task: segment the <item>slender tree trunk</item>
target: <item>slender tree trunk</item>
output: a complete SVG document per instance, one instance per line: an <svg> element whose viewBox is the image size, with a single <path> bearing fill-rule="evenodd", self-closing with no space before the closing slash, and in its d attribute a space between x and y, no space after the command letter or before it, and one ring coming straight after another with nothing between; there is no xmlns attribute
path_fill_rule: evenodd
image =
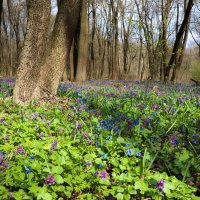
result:
<svg viewBox="0 0 200 200"><path fill-rule="evenodd" d="M112 62L113 60L112 72L112 76L111 78L115 80L118 79L119 72L118 65L118 37L119 33L118 32L118 11L119 1L117 1L117 6L114 5L114 1L112 0L111 1L111 3L113 15L113 23L114 21L113 28L114 37L113 52L113 57Z"/></svg>
<svg viewBox="0 0 200 200"><path fill-rule="evenodd" d="M78 54L77 71L75 80L80 82L85 81L87 77L85 76L87 75L86 73L88 57L88 31L87 6L87 0L82 0L82 4L80 20L80 29L78 45Z"/></svg>
<svg viewBox="0 0 200 200"><path fill-rule="evenodd" d="M1 34L1 30L2 18L3 4L3 0L0 0L0 48L2 48L2 43ZM1 52L0 57L0 74L2 71L2 59L3 55Z"/></svg>
<svg viewBox="0 0 200 200"><path fill-rule="evenodd" d="M169 80L169 76L171 68L175 67L174 66L174 63L177 58L179 50L181 44L181 40L185 31L186 28L190 18L190 14L193 6L193 0L189 0L185 13L183 21L176 37L176 38L173 49L171 57L167 67L165 71L164 78L166 83L167 80Z"/></svg>
<svg viewBox="0 0 200 200"><path fill-rule="evenodd" d="M39 64L43 56L46 45L46 42L48 33L48 29L51 13L51 4L50 0L39 0L41 1L33 0L29 0L28 11L27 34L26 32L25 40L20 57L19 70L18 68L17 77L14 90L14 98L18 101L24 101L29 100L33 97L37 97L34 93L36 86L40 69Z"/></svg>
<svg viewBox="0 0 200 200"><path fill-rule="evenodd" d="M172 82L176 82L175 81L177 77L177 72L180 70L184 55L185 49L186 49L186 45L188 37L190 22L190 18L189 16L189 20L187 24L185 29L184 36L183 35L182 40L181 49L179 57L177 57L177 61L175 67L174 65L173 74L171 80ZM184 1L185 9L186 9L187 0Z"/></svg>
<svg viewBox="0 0 200 200"><path fill-rule="evenodd" d="M0 31L1 29L1 25L2 19L3 5L3 0L0 0Z"/></svg>

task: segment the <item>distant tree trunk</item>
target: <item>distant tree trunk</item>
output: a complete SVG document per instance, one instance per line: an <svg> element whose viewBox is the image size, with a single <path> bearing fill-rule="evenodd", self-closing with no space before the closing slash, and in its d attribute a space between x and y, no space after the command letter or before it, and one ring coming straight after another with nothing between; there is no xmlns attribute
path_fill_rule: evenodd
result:
<svg viewBox="0 0 200 200"><path fill-rule="evenodd" d="M172 3L173 0L167 0L166 4L165 5L164 0L162 0L162 28L161 35L162 33L161 39L162 37L161 41L162 45L162 63L161 67L160 80L163 81L164 79L164 72L167 66L167 34L168 22L170 7Z"/></svg>
<svg viewBox="0 0 200 200"><path fill-rule="evenodd" d="M2 48L1 34L1 30L2 18L3 4L3 0L0 0L0 45ZM2 58L3 54L0 54L0 74L2 70Z"/></svg>
<svg viewBox="0 0 200 200"><path fill-rule="evenodd" d="M86 73L88 57L88 31L87 6L87 0L82 0L81 12L80 21L80 28L78 40L78 58L77 65L76 70L77 68L76 76L75 80L80 82L85 81L87 77L86 78Z"/></svg>
<svg viewBox="0 0 200 200"><path fill-rule="evenodd" d="M39 76L39 71L40 69L39 64L43 56L46 45L47 36L49 23L51 14L51 4L50 0L29 0L28 11L27 34L26 32L25 40L20 57L20 61L14 91L14 98L18 101L23 101L30 100L33 96L35 97L34 91L36 87Z"/></svg>
<svg viewBox="0 0 200 200"><path fill-rule="evenodd" d="M95 68L95 58L94 47L94 43L96 28L96 11L95 4L95 0L92 0L91 4L92 6L92 31L91 35L90 50L90 71L89 73L91 78L92 73L91 70L94 72Z"/></svg>
<svg viewBox="0 0 200 200"><path fill-rule="evenodd" d="M3 0L0 0L0 32L1 30L1 26L2 18L3 4Z"/></svg>
<svg viewBox="0 0 200 200"><path fill-rule="evenodd" d="M186 29L190 18L190 14L193 6L193 0L189 0L185 13L183 21L177 34L175 42L173 48L172 54L169 62L167 67L166 68L164 76L165 82L169 80L170 69L171 70L173 68L178 55L180 46L181 46L181 41L184 34L185 30Z"/></svg>
<svg viewBox="0 0 200 200"><path fill-rule="evenodd" d="M118 79L119 72L118 65L118 45L119 47L118 42L119 44L118 39L118 34L119 36L118 29L118 13L119 1L117 1L117 5L115 7L114 2L115 1L111 0L111 3L113 15L113 20L114 22L113 27L114 39L113 50L112 55L113 53L112 61L113 65L112 66L112 74L111 79L115 79L114 80Z"/></svg>

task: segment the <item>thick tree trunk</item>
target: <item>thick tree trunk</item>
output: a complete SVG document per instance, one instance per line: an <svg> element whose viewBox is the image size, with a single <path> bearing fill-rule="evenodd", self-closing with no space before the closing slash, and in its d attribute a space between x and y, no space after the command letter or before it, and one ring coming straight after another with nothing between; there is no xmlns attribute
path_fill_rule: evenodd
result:
<svg viewBox="0 0 200 200"><path fill-rule="evenodd" d="M78 41L78 56L77 67L77 71L75 80L80 82L85 81L87 77L86 78L86 73L88 57L88 27L87 10L87 0L82 0L82 4L80 20L80 29Z"/></svg>
<svg viewBox="0 0 200 200"><path fill-rule="evenodd" d="M14 90L14 98L18 101L25 101L37 96L38 95L34 93L39 76L39 72L40 68L39 64L43 56L46 45L47 37L48 33L48 29L51 13L51 4L50 0L39 0L41 1L33 0L29 0L28 13L27 32L25 38L25 40L20 57L19 70L18 68L17 77Z"/></svg>
<svg viewBox="0 0 200 200"><path fill-rule="evenodd" d="M77 24L80 13L81 5L81 0L67 0L65 1L60 1L58 8L58 12L55 23L53 32L50 39L45 56L44 55L45 61L42 65L41 69L40 78L38 84L37 90L40 90L40 96L43 96L42 92L53 95L56 95L57 89L67 63L67 59L69 56L72 43L75 33L77 29Z"/></svg>

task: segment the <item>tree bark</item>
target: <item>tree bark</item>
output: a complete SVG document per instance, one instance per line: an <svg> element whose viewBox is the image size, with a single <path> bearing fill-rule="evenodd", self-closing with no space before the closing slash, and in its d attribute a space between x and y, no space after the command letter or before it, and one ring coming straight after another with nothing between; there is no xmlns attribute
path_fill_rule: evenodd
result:
<svg viewBox="0 0 200 200"><path fill-rule="evenodd" d="M80 29L78 41L78 58L77 65L76 70L77 68L76 76L75 80L80 82L85 81L87 77L86 78L86 73L88 57L88 27L87 10L87 0L82 0L81 12L80 21Z"/></svg>
<svg viewBox="0 0 200 200"><path fill-rule="evenodd" d="M53 32L50 39L45 56L44 62L42 63L40 77L36 91L40 91L40 96L44 96L44 93L54 95L56 95L57 89L65 68L69 55L74 36L77 30L77 26L79 15L80 17L81 1L79 0L68 0L64 1L60 1L58 8L58 12L55 23Z"/></svg>
<svg viewBox="0 0 200 200"><path fill-rule="evenodd" d="M46 45L47 37L48 33L48 29L51 13L51 4L50 0L39 0L41 1L33 0L29 0L28 11L27 33L26 34L24 44L21 52L18 72L17 73L17 77L14 90L14 94L13 96L16 101L23 101L30 100L31 98L37 95L34 93L38 79L38 76L40 68L39 64L43 56Z"/></svg>
<svg viewBox="0 0 200 200"><path fill-rule="evenodd" d="M175 42L173 48L172 54L169 62L167 67L166 68L165 72L164 77L165 82L169 80L169 76L171 68L175 67L174 66L174 63L177 58L179 50L181 43L182 38L188 23L190 18L190 14L193 6L193 0L189 0L185 13L183 21L179 30L177 34Z"/></svg>
<svg viewBox="0 0 200 200"><path fill-rule="evenodd" d="M3 0L0 0L0 29L1 31L1 26L2 18L3 4Z"/></svg>

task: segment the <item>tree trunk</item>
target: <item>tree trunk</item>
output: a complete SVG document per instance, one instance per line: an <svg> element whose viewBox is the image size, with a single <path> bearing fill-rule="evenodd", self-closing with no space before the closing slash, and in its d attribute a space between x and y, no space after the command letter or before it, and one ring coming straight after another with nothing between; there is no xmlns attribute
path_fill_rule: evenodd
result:
<svg viewBox="0 0 200 200"><path fill-rule="evenodd" d="M58 14L57 14L53 32L52 33L44 58L45 58L44 62L42 63L40 77L36 91L40 91L40 96L44 96L44 93L54 95L56 95L57 89L65 68L69 55L74 36L77 30L77 26L79 15L80 17L81 1L79 0L67 0L65 1L60 1L58 8Z"/></svg>
<svg viewBox="0 0 200 200"><path fill-rule="evenodd" d="M3 0L0 0L0 31L1 29L1 24L2 18L3 4Z"/></svg>
<svg viewBox="0 0 200 200"><path fill-rule="evenodd" d="M181 43L182 38L188 23L190 18L190 14L193 6L193 0L189 0L185 13L183 21L179 30L177 34L173 49L171 57L167 67L166 68L164 76L165 82L169 80L169 76L171 68L175 67L174 66L174 63L177 58L179 51L179 50Z"/></svg>
<svg viewBox="0 0 200 200"><path fill-rule="evenodd" d="M188 37L190 22L190 16L189 19L185 29L184 36L183 38L182 36L181 46L181 50L179 56L177 58L177 62L175 66L174 65L173 74L171 80L173 82L175 82L177 77L177 72L180 70L184 55L185 49L186 49L186 45ZM185 8L186 10L186 4L187 0L184 1Z"/></svg>
<svg viewBox="0 0 200 200"><path fill-rule="evenodd" d="M75 80L80 82L85 81L87 77L85 76L88 74L86 74L88 55L88 27L87 10L87 0L82 0L82 4L80 20L80 28L78 46L78 56L77 67L77 71Z"/></svg>
<svg viewBox="0 0 200 200"><path fill-rule="evenodd" d="M40 68L39 64L43 56L46 45L46 42L48 33L48 29L51 13L51 4L50 0L39 0L41 1L33 0L29 0L28 11L27 33L26 34L24 43L20 57L19 70L18 68L17 77L14 90L14 96L13 96L16 101L24 101L29 100L33 97L35 97L34 91L39 77L39 72Z"/></svg>

